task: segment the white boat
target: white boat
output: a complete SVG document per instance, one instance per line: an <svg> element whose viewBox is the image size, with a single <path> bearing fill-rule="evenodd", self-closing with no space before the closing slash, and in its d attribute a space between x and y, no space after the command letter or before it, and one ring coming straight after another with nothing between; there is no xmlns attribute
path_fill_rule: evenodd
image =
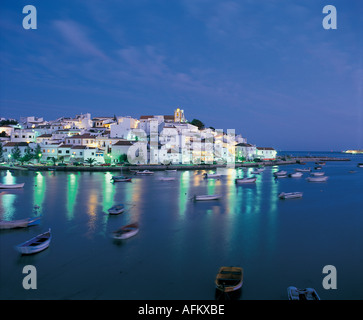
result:
<svg viewBox="0 0 363 320"><path fill-rule="evenodd" d="M220 178L221 176L221 174L211 173L210 174L206 173L204 174L206 178Z"/></svg>
<svg viewBox="0 0 363 320"><path fill-rule="evenodd" d="M259 174L262 172L258 170L254 170L250 172L252 173L250 174Z"/></svg>
<svg viewBox="0 0 363 320"><path fill-rule="evenodd" d="M301 172L297 172L289 174L289 177L295 178L299 178L304 174Z"/></svg>
<svg viewBox="0 0 363 320"><path fill-rule="evenodd" d="M40 223L40 217L35 217L37 218L29 218L25 219L17 220L10 221L0 220L0 229L8 229L19 228L23 228L36 225Z"/></svg>
<svg viewBox="0 0 363 320"><path fill-rule="evenodd" d="M160 181L173 181L177 179L174 177L161 177L157 179Z"/></svg>
<svg viewBox="0 0 363 320"><path fill-rule="evenodd" d="M282 192L277 196L281 199L285 199L300 198L304 195L303 194L302 192L292 192L288 193Z"/></svg>
<svg viewBox="0 0 363 320"><path fill-rule="evenodd" d="M113 232L113 238L116 239L121 240L129 238L135 235L139 232L139 227L137 223L134 223L124 226L117 230Z"/></svg>
<svg viewBox="0 0 363 320"><path fill-rule="evenodd" d="M317 293L315 289L311 288L299 289L293 286L291 286L287 288L288 298L290 300L320 300L320 298Z"/></svg>
<svg viewBox="0 0 363 320"><path fill-rule="evenodd" d="M311 170L310 166L309 168L296 168L295 171L298 172L310 172Z"/></svg>
<svg viewBox="0 0 363 320"><path fill-rule="evenodd" d="M153 172L148 170L145 170L141 171L136 171L135 174L140 175L151 175L155 173Z"/></svg>
<svg viewBox="0 0 363 320"><path fill-rule="evenodd" d="M359 163L358 162L357 167L363 168L363 163Z"/></svg>
<svg viewBox="0 0 363 320"><path fill-rule="evenodd" d="M280 171L274 172L274 176L276 177L281 176L286 176L287 175L287 171L282 170L278 170Z"/></svg>
<svg viewBox="0 0 363 320"><path fill-rule="evenodd" d="M323 182L327 181L328 177L329 176L322 176L318 177L308 177L306 180L310 182Z"/></svg>
<svg viewBox="0 0 363 320"><path fill-rule="evenodd" d="M255 183L257 179L256 177L247 177L245 178L236 178L235 181L236 184L242 184L251 183Z"/></svg>
<svg viewBox="0 0 363 320"><path fill-rule="evenodd" d="M25 254L31 254L39 252L49 247L50 242L52 237L51 234L51 229L49 228L50 229L46 232L41 234L17 246L16 247L16 248L20 253Z"/></svg>
<svg viewBox="0 0 363 320"><path fill-rule="evenodd" d="M19 184L0 184L0 189L12 189L23 188L23 187L25 183L21 183Z"/></svg>
<svg viewBox="0 0 363 320"><path fill-rule="evenodd" d="M309 174L314 177L320 176L324 176L325 173L323 172L313 172Z"/></svg>
<svg viewBox="0 0 363 320"><path fill-rule="evenodd" d="M195 201L204 201L215 200L219 200L221 197L221 195L220 195L214 194L216 195L195 195L194 198Z"/></svg>
<svg viewBox="0 0 363 320"><path fill-rule="evenodd" d="M123 204L117 204L119 205L115 205L108 209L108 213L113 215L122 213L123 211L124 213L124 208Z"/></svg>
<svg viewBox="0 0 363 320"><path fill-rule="evenodd" d="M132 182L132 178L130 178L123 176L113 176L111 179L115 182Z"/></svg>
<svg viewBox="0 0 363 320"><path fill-rule="evenodd" d="M174 169L166 169L165 172L175 172L178 170Z"/></svg>

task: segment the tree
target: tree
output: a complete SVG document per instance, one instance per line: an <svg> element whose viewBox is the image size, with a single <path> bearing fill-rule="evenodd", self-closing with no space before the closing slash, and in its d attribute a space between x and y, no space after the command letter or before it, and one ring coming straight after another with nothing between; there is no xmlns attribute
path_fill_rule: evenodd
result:
<svg viewBox="0 0 363 320"><path fill-rule="evenodd" d="M52 156L53 157L47 157L47 160L49 160L53 162L53 166L55 166L57 159L56 158Z"/></svg>
<svg viewBox="0 0 363 320"><path fill-rule="evenodd" d="M21 152L19 147L20 146L16 145L11 152L11 155L14 160L15 161L19 160L21 156Z"/></svg>
<svg viewBox="0 0 363 320"><path fill-rule="evenodd" d="M89 164L90 164L91 167L95 161L96 163L96 159L92 158L88 158L84 160L86 161L85 162Z"/></svg>
<svg viewBox="0 0 363 320"><path fill-rule="evenodd" d="M127 154L121 154L119 157L119 162L122 163L128 163L128 161Z"/></svg>
<svg viewBox="0 0 363 320"><path fill-rule="evenodd" d="M42 152L41 148L39 144L38 143L34 151L34 153L33 155L34 159L37 159L38 164L40 160L40 159L42 156Z"/></svg>
<svg viewBox="0 0 363 320"><path fill-rule="evenodd" d="M203 122L197 119L193 119L190 123L193 125L197 126L199 130L201 130L205 128L205 126Z"/></svg>
<svg viewBox="0 0 363 320"><path fill-rule="evenodd" d="M30 147L28 145L27 148L26 148L24 156L19 159L22 165L24 162L28 162L32 160L34 156L32 153L32 151Z"/></svg>

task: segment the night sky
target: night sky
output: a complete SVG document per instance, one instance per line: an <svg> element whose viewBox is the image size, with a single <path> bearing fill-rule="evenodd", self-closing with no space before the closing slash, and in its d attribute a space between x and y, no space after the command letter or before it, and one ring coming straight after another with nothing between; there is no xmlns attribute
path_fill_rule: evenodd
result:
<svg viewBox="0 0 363 320"><path fill-rule="evenodd" d="M63 0L41 1L1 0L0 8L0 117L20 119L21 115L43 117L47 120L89 112L93 116L130 116L138 118L142 115L170 115L178 107L184 109L187 120L196 118L217 129L234 129L251 143L280 150L343 150L351 148L363 148L363 0L253 0L231 1L200 0L70 1ZM23 7L30 4L37 8L37 29L23 29ZM322 22L326 15L322 11L325 5L334 5L337 10L337 29L324 30Z"/></svg>

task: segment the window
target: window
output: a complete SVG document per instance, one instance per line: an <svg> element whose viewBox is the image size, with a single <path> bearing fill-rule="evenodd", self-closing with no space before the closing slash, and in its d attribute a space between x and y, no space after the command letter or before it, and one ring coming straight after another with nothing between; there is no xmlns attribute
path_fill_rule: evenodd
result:
<svg viewBox="0 0 363 320"><path fill-rule="evenodd" d="M80 155L82 155L82 152L80 152Z"/></svg>
<svg viewBox="0 0 363 320"><path fill-rule="evenodd" d="M66 150L65 153L68 154L69 154L69 150Z"/></svg>
<svg viewBox="0 0 363 320"><path fill-rule="evenodd" d="M62 150L58 150L58 153L61 154L62 152Z"/></svg>

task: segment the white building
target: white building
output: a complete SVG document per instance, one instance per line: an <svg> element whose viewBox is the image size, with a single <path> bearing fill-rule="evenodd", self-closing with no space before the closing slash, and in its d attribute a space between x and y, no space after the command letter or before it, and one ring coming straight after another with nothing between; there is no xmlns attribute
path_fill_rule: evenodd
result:
<svg viewBox="0 0 363 320"><path fill-rule="evenodd" d="M257 147L256 150L256 156L262 160L275 160L276 158L277 151L274 148L270 147Z"/></svg>

